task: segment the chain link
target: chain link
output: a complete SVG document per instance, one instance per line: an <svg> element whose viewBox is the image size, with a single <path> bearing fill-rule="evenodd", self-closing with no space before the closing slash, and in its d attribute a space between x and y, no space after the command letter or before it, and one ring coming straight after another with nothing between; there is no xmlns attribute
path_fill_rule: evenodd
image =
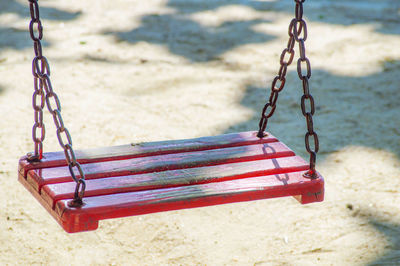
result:
<svg viewBox="0 0 400 266"><path fill-rule="evenodd" d="M32 137L34 144L34 155L31 154L31 159L36 159L40 160L43 155L43 142L45 138L45 125L43 121L43 110L45 103L45 98L43 89L43 85L38 78L34 77L34 92L32 98L32 106L34 110L34 124L32 128ZM38 137L37 132L38 129L40 129L40 137Z"/></svg>
<svg viewBox="0 0 400 266"><path fill-rule="evenodd" d="M271 86L271 92L267 102L264 106L261 114L261 118L259 124L259 128L258 137L262 138L264 136L264 132L267 126L268 120L274 113L276 109L276 105L278 98L279 94L284 88L286 81L287 68L293 61L295 53L294 49L295 41L293 30L295 20L293 19L289 26L288 32L289 38L286 48L282 52L280 58L280 67L278 73L273 80Z"/></svg>
<svg viewBox="0 0 400 266"><path fill-rule="evenodd" d="M294 56L294 46L297 41L299 48L299 58L297 61L297 72L299 77L302 82L303 91L303 95L301 99L301 109L306 121L307 131L305 135L305 147L310 156L310 170L303 176L310 178L315 178L317 175L315 168L316 160L316 155L319 150L319 141L317 133L314 131L313 118L315 111L315 104L314 99L310 93L309 86L309 80L311 76L311 65L310 61L306 56L305 42L308 36L307 24L303 18L303 4L306 0L294 0L295 4L295 18L290 22L288 31L289 39L287 46L283 51L280 58L280 68L278 74L274 79L272 83L271 93L269 98L262 111L259 127L258 137L262 138L268 122L268 119L274 114L279 92L283 90L286 79L287 67L292 63ZM289 53L289 59L285 60L285 59ZM280 82L279 86L277 86L279 80Z"/></svg>
<svg viewBox="0 0 400 266"><path fill-rule="evenodd" d="M316 155L319 150L319 141L317 133L314 131L313 116L315 113L315 106L314 99L310 93L309 86L309 80L311 76L311 65L310 61L306 56L305 42L308 36L307 25L303 18L303 4L305 0L295 0L296 4L296 23L294 27L294 37L299 46L300 57L297 62L297 71L303 87L303 95L301 99L301 107L302 113L306 120L307 130L305 137L305 147L310 156L310 169L304 176L314 179L317 175L315 168L316 162ZM312 146L310 143L312 138ZM303 71L305 67L306 71Z"/></svg>
<svg viewBox="0 0 400 266"><path fill-rule="evenodd" d="M85 175L80 164L76 159L75 153L72 146L72 139L68 130L65 126L61 114L61 104L57 95L53 90L50 78L50 66L48 60L43 54L41 41L43 37L43 27L40 18L38 0L28 0L31 18L29 25L29 32L34 45L34 50L35 56L32 62L32 71L34 78L34 90L32 102L34 113L34 124L32 130L32 137L35 147L34 154L28 154L28 160L33 161L40 161L43 157L43 142L45 138L45 126L43 122L43 109L45 104L53 118L57 131L57 138L60 145L64 151L65 156L71 176L76 183L74 198L68 205L72 207L78 207L82 205L86 186L85 179Z"/></svg>

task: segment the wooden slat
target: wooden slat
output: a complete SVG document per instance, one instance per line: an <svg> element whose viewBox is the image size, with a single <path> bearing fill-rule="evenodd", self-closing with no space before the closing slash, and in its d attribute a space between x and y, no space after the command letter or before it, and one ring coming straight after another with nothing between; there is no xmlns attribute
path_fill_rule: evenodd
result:
<svg viewBox="0 0 400 266"><path fill-rule="evenodd" d="M130 145L125 145L82 150L75 150L77 160L81 163L85 163L111 161L148 156L194 151L208 150L212 149L242 146L256 144L270 143L278 141L275 137L270 134L261 139L256 136L257 132L253 131L248 132L232 133L215 136L190 139L153 142L145 143L134 143ZM63 152L50 152L43 154L44 158L39 162L28 162L26 156L22 157L20 161L20 169L24 170L24 176L29 170L61 166L66 166L65 158Z"/></svg>
<svg viewBox="0 0 400 266"><path fill-rule="evenodd" d="M112 161L96 163L82 164L82 168L85 174L87 180L106 177L158 172L167 170L182 169L212 165L270 158L277 158L287 156L293 156L294 154L287 146L279 142L274 142L255 145L243 146L229 148L190 152L168 154L136 158L125 160ZM72 181L68 167L55 167L33 170L29 171L29 177L28 181L38 190L44 185Z"/></svg>
<svg viewBox="0 0 400 266"><path fill-rule="evenodd" d="M78 208L71 208L67 206L67 200L58 201L55 210L59 218L59 222L67 232L75 232L85 230L96 230L99 220L152 213L157 212L191 208L237 202L304 194L305 193L310 193L318 195L323 195L323 179L320 177L314 180L306 179L301 175L305 172L293 172L291 173L242 179L227 181L180 187L115 194L86 198L84 207ZM322 201L323 197L319 197L315 196L316 201Z"/></svg>
<svg viewBox="0 0 400 266"><path fill-rule="evenodd" d="M86 189L85 196L89 197L92 196L143 190L149 190L161 188L181 186L213 182L217 182L235 179L280 173L284 173L304 170L308 169L308 164L301 158L297 156L292 156L273 159L261 160L245 162L225 164L213 166L201 167L166 171L146 174L112 177L89 180L86 181ZM62 183L46 185L41 190L42 197L52 206L60 199L64 199L73 198L76 182L69 182L67 183ZM30 182L30 176L28 176L28 182Z"/></svg>

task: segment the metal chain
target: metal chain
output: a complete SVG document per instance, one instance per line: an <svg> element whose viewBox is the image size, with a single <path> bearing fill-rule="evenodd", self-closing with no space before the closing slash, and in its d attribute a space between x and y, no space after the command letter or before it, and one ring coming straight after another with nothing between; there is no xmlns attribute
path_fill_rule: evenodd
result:
<svg viewBox="0 0 400 266"><path fill-rule="evenodd" d="M74 200L69 203L69 206L76 207L83 205L82 197L83 198L86 186L84 173L81 166L77 160L72 145L72 139L68 130L65 126L61 114L61 106L60 101L52 86L50 78L50 67L47 58L42 53L42 47L41 40L43 36L43 28L40 18L38 0L28 0L30 9L31 19L29 26L30 35L34 43L34 47L35 57L32 62L32 71L34 78L33 108L35 112L35 121L32 132L32 137L35 144L35 153L28 155L28 160L33 161L40 161L43 157L43 143L45 136L45 127L43 121L43 110L45 103L53 118L57 131L57 138L60 145L64 151L65 156L71 176L76 183L76 187L74 196ZM40 136L37 135L38 130L40 130ZM40 99L40 104L37 103ZM37 34L34 33L36 29ZM76 171L79 175L75 174Z"/></svg>
<svg viewBox="0 0 400 266"><path fill-rule="evenodd" d="M303 92L304 93L301 99L301 108L303 116L306 118L307 131L305 135L305 147L310 156L310 168L308 172L304 174L305 177L312 178L316 178L317 174L315 168L316 162L316 158L319 148L319 141L317 133L314 131L313 120L313 116L315 113L315 103L309 88L309 80L311 76L311 65L309 60L306 56L305 42L307 38L307 25L303 17L303 4L306 0L294 0L296 4L295 9L295 17L291 22L289 28L289 37L290 35L289 44L292 40L294 45L294 41L298 43L300 56L297 62L297 70L299 78L302 82ZM259 127L258 137L262 138L269 118L273 115L276 107L276 101L278 96L278 92L282 90L281 88L276 89L275 84L275 80L280 78L282 73L281 69L285 67L284 72L286 75L286 67L282 63L282 55L280 60L281 66L279 73L280 73L274 80L272 84L272 91L268 103L264 106L261 119L259 124L260 128ZM266 116L266 111L268 107L272 107L270 111ZM290 64L293 58L294 57L290 57ZM302 73L304 69L306 73ZM312 138L312 146L310 143ZM285 80L283 79L283 85Z"/></svg>
<svg viewBox="0 0 400 266"><path fill-rule="evenodd" d="M280 58L280 67L277 76L273 79L271 87L271 93L269 97L267 102L264 107L261 114L261 118L259 124L259 131L257 136L260 138L264 137L264 132L267 126L268 120L274 114L279 94L284 88L286 80L287 68L293 61L295 53L294 48L295 42L295 38L293 33L293 29L295 24L295 18L290 23L288 31L289 39L286 48L282 52ZM268 108L270 110L267 112Z"/></svg>
<svg viewBox="0 0 400 266"><path fill-rule="evenodd" d="M299 78L302 82L303 92L304 93L301 99L301 108L303 116L306 118L307 131L305 135L305 147L310 156L310 169L304 176L314 179L317 175L315 168L316 162L316 158L319 148L319 141L317 133L314 131L313 120L313 116L315 113L315 106L314 99L310 93L309 82L311 75L311 65L309 60L306 56L305 42L307 38L307 25L303 18L303 4L306 0L295 0L296 4L295 14L296 12L296 20L293 33L296 41L299 45L299 49L300 57L297 62L297 70ZM310 138L313 138L313 145L310 145ZM303 74L304 65L304 63L306 70Z"/></svg>
<svg viewBox="0 0 400 266"><path fill-rule="evenodd" d="M34 77L34 92L32 98L32 104L34 111L34 124L32 130L32 137L34 144L34 153L29 153L28 158L30 161L41 160L43 156L43 142L45 138L45 126L43 122L43 110L45 103L45 97L43 89L43 85L35 71L34 64L32 70ZM30 9L31 19L29 26L30 35L34 43L35 58L43 58L42 51L41 41L43 34L43 30L39 16L39 11L37 3L31 2L29 4ZM38 33L35 37L35 26ZM36 133L40 130L40 136Z"/></svg>

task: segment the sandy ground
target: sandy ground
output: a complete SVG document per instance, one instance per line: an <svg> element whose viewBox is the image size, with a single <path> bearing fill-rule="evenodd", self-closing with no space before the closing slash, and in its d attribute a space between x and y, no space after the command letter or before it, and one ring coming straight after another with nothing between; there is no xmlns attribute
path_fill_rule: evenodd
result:
<svg viewBox="0 0 400 266"><path fill-rule="evenodd" d="M0 265L63 265L305 265L400 265L400 4L399 0L307 1L305 11L309 27L308 54L313 66L312 91L317 103L316 129L320 136L321 148L317 167L326 179L326 200L322 203L302 206L292 198L286 198L234 204L102 221L97 231L70 235L65 233L17 180L17 165L19 157L32 150L31 131L33 116L31 105L32 84L31 63L33 52L27 29L28 17L27 1L0 0ZM255 130L269 85L278 68L279 54L286 44L288 23L292 17L293 1L195 0L100 1L96 0L41 1L41 14L45 28L45 54L51 62L53 85L62 102L64 120L72 135L76 149L123 144L134 142L186 138L240 131ZM293 65L288 74L287 86L279 99L277 112L271 121L269 130L301 155L305 156L303 138L306 127L299 108L301 88ZM47 133L45 151L59 150L51 117L46 113Z"/></svg>

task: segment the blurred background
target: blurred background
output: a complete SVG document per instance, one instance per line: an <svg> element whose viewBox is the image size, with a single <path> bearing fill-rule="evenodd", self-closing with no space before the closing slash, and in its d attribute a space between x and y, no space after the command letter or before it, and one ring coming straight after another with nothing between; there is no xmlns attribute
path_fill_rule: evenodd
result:
<svg viewBox="0 0 400 266"><path fill-rule="evenodd" d="M349 1L307 0L304 4L305 18L308 24L307 55L312 65L311 92L316 102L315 128L321 139L317 168L326 179L326 200L322 203L301 206L292 198L277 199L163 213L103 221L97 231L79 234L67 235L17 180L18 159L33 149L31 134L33 119L32 103L33 83L31 64L34 54L28 28L30 18L28 1L0 0L0 262L11 265L38 264L133 265L400 265L400 4L399 0L365 1L357 0ZM72 136L75 149L81 149L148 141L189 138L235 132L257 130L262 108L269 96L270 85L279 68L279 56L287 44L289 23L294 16L294 0L218 0L78 1L40 0L40 15L44 26L43 53L50 62L53 87L61 101L64 121ZM305 122L300 110L301 84L294 63L288 70L286 86L279 97L277 110L269 122L267 129L301 156L307 156L304 146ZM54 127L50 114L45 114L46 130L45 151L55 151L59 149Z"/></svg>

